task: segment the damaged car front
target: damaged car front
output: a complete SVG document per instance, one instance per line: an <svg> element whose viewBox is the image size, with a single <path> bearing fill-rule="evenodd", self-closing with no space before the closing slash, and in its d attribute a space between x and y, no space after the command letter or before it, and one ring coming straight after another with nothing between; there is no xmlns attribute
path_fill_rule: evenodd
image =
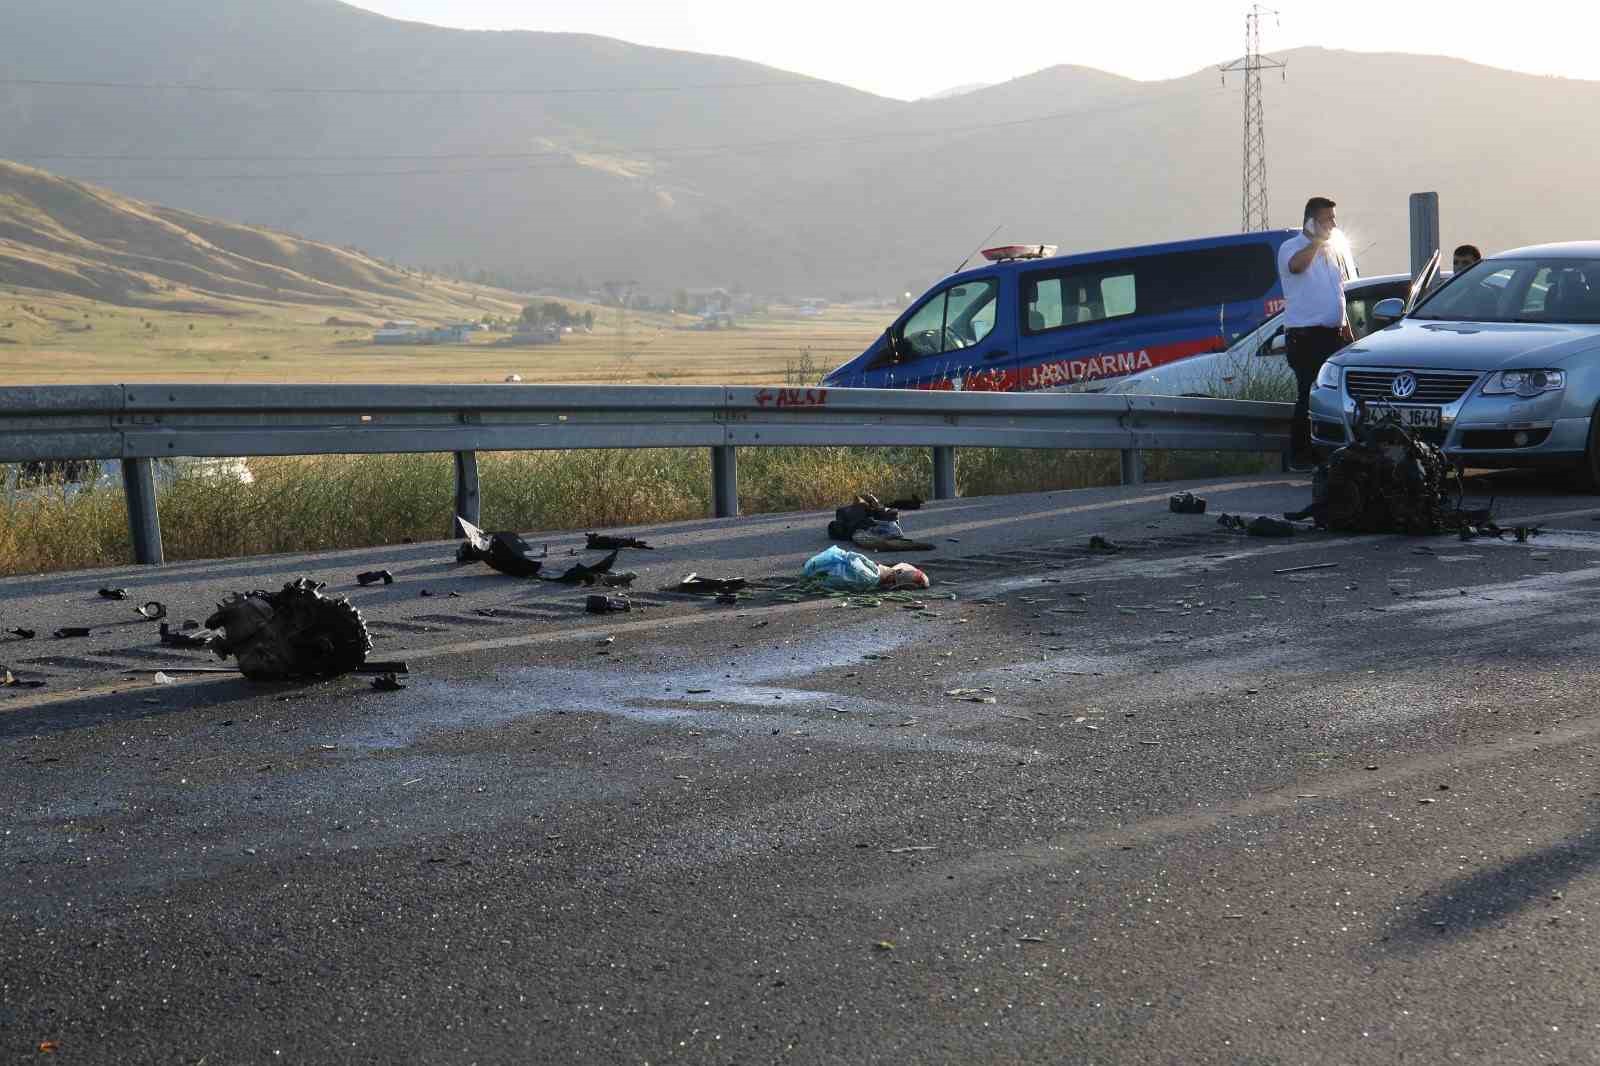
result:
<svg viewBox="0 0 1600 1066"><path fill-rule="evenodd" d="M1393 322L1336 355L1323 366L1311 395L1311 430L1315 443L1329 449L1352 441L1357 421L1394 416L1410 433L1440 446L1453 461L1475 468L1538 467L1574 470L1583 488L1600 491L1600 277L1600 241L1528 247L1485 260L1430 293L1431 271L1418 278L1410 301L1390 300L1377 305L1374 315Z"/></svg>

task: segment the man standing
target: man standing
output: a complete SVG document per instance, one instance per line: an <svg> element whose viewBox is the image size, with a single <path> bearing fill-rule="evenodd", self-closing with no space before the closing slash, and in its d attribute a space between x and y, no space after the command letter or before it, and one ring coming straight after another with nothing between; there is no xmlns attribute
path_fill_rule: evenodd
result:
<svg viewBox="0 0 1600 1066"><path fill-rule="evenodd" d="M1480 250L1472 244L1463 244L1454 250L1452 260L1452 269L1454 274L1460 274L1480 262L1482 258Z"/></svg>
<svg viewBox="0 0 1600 1066"><path fill-rule="evenodd" d="M1302 470L1314 469L1317 461L1310 438L1309 394L1324 362L1355 339L1347 318L1343 287L1347 276L1343 251L1331 242L1336 230L1335 202L1328 198L1313 197L1306 203L1304 232L1286 241L1279 250L1278 266L1286 303L1285 317L1287 360L1297 379L1297 399L1293 417L1291 469Z"/></svg>

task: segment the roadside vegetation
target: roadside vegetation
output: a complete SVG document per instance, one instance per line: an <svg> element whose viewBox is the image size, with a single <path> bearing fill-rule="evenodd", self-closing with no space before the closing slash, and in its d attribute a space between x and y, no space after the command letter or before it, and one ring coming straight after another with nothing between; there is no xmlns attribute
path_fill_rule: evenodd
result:
<svg viewBox="0 0 1600 1066"><path fill-rule="evenodd" d="M365 547L448 538L454 497L453 464L447 455L251 459L252 482L212 474L180 478L162 491L159 500L165 552L170 561ZM702 518L710 511L710 459L706 450L596 451L484 454L480 459L484 526L529 531L589 530ZM133 559L121 486L71 487L57 483L26 488L0 501L0 574L13 575L126 564ZM740 504L744 514L831 509L865 491L888 498L929 493L932 457L927 449L837 449L741 449L739 456ZM958 452L958 486L963 496L1058 490L1117 484L1118 453L967 449ZM1145 474L1150 481L1257 473L1276 469L1277 457L1232 453L1148 452Z"/></svg>

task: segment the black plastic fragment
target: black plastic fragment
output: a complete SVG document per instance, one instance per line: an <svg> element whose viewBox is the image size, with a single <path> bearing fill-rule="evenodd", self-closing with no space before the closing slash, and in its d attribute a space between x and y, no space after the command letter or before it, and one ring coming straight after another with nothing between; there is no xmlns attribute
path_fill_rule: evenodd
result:
<svg viewBox="0 0 1600 1066"><path fill-rule="evenodd" d="M110 600L120 601L128 599L130 594L128 589L124 588L101 588L98 593L100 597Z"/></svg>
<svg viewBox="0 0 1600 1066"><path fill-rule="evenodd" d="M160 643L165 646L184 648L204 649L209 647L213 634L209 631L199 634L192 631L180 631L171 629L167 623L162 622L159 629L160 637Z"/></svg>
<svg viewBox="0 0 1600 1066"><path fill-rule="evenodd" d="M1091 536L1088 543L1088 550L1103 553L1117 553L1123 551L1121 547L1104 536L1096 534Z"/></svg>
<svg viewBox="0 0 1600 1066"><path fill-rule="evenodd" d="M655 550L652 546L637 538L591 533L586 534L586 546L587 550L606 551L621 549Z"/></svg>
<svg viewBox="0 0 1600 1066"><path fill-rule="evenodd" d="M16 637L21 640L30 640L35 638L36 634L35 630L24 628L14 628L7 631L8 634Z"/></svg>
<svg viewBox="0 0 1600 1066"><path fill-rule="evenodd" d="M81 638L87 637L91 635L91 629L87 627L63 627L58 629L54 633L54 637L58 639Z"/></svg>
<svg viewBox="0 0 1600 1066"><path fill-rule="evenodd" d="M550 580L560 583L575 585L580 584L592 586L605 574L610 572L618 557L620 551L615 550L596 564L577 564L558 577Z"/></svg>
<svg viewBox="0 0 1600 1066"><path fill-rule="evenodd" d="M592 614L604 614L628 612L632 609L631 601L624 597L615 597L604 595L589 595L586 601L586 612Z"/></svg>
<svg viewBox="0 0 1600 1066"><path fill-rule="evenodd" d="M691 572L671 590L683 593L703 595L723 595L737 592L745 588L749 582L744 578L725 578L705 577Z"/></svg>
<svg viewBox="0 0 1600 1066"><path fill-rule="evenodd" d="M406 686L400 682L394 673L386 673L374 678L370 683L373 690L383 692L392 692L405 690Z"/></svg>
<svg viewBox="0 0 1600 1066"><path fill-rule="evenodd" d="M1207 500L1188 491L1172 495L1169 500L1169 508L1172 513L1183 514L1206 514Z"/></svg>
<svg viewBox="0 0 1600 1066"><path fill-rule="evenodd" d="M385 585L392 585L395 579L393 574L388 569L368 572L357 575L357 581L360 586L365 587L381 582Z"/></svg>

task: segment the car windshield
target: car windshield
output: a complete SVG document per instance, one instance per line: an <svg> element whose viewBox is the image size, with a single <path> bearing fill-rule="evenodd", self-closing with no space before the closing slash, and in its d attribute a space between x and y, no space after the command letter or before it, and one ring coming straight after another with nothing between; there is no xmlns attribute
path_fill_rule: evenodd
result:
<svg viewBox="0 0 1600 1066"><path fill-rule="evenodd" d="M1549 259L1490 259L1477 264L1423 301L1410 317L1417 319L1482 322L1600 324L1600 260L1563 258Z"/></svg>

